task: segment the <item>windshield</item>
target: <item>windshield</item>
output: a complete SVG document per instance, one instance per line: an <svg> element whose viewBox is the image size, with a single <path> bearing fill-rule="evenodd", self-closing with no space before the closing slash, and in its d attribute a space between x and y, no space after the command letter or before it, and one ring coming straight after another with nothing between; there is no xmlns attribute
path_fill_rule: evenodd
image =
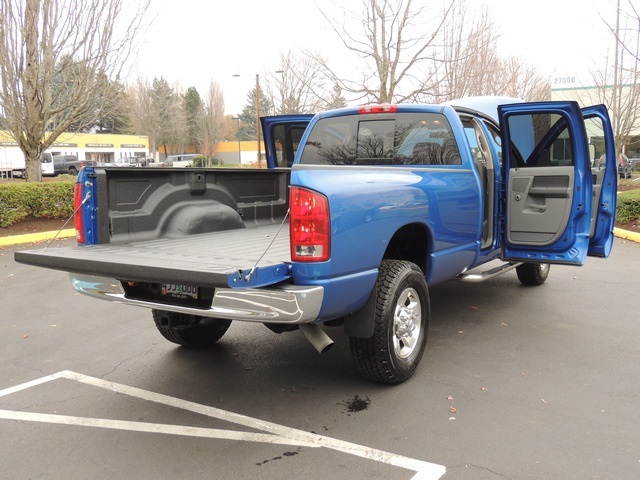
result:
<svg viewBox="0 0 640 480"><path fill-rule="evenodd" d="M353 115L325 118L318 121L314 126L305 145L301 160L301 164L336 165L461 165L460 154L449 123L444 115L433 113L399 113L391 114Z"/></svg>

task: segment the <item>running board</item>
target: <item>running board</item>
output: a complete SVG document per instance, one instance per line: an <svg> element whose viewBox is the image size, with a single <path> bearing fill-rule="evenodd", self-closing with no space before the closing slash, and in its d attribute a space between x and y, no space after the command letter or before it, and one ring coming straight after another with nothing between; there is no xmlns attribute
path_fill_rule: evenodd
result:
<svg viewBox="0 0 640 480"><path fill-rule="evenodd" d="M524 262L510 262L480 273L465 273L458 275L458 278L464 281L474 283L479 283L495 277L513 269L522 264Z"/></svg>

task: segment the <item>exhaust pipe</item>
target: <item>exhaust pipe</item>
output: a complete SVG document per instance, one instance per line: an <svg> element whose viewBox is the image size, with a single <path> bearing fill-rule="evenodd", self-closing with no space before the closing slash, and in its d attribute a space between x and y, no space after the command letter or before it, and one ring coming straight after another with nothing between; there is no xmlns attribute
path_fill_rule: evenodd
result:
<svg viewBox="0 0 640 480"><path fill-rule="evenodd" d="M300 324L299 327L303 334L319 353L323 353L329 350L333 346L334 342L321 328L318 324L312 324Z"/></svg>

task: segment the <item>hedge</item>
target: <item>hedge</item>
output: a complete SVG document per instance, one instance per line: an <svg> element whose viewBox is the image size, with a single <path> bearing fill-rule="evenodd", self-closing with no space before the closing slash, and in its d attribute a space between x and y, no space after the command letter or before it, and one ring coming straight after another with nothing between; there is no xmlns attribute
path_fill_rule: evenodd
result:
<svg viewBox="0 0 640 480"><path fill-rule="evenodd" d="M636 220L640 220L640 189L624 191L618 193L616 215L616 220L621 223L625 223Z"/></svg>
<svg viewBox="0 0 640 480"><path fill-rule="evenodd" d="M12 183L0 184L0 227L7 227L27 217L54 219L67 219L73 214L73 196L74 182L48 182L46 183Z"/></svg>

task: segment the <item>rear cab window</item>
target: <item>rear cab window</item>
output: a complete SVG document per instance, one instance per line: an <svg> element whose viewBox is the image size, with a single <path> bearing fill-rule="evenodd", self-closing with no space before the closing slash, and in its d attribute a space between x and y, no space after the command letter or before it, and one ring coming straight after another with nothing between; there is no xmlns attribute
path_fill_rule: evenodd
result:
<svg viewBox="0 0 640 480"><path fill-rule="evenodd" d="M439 113L397 113L395 114L366 114L330 117L318 120L311 131L300 160L301 164L331 165L462 165L461 156L450 125L446 117Z"/></svg>

